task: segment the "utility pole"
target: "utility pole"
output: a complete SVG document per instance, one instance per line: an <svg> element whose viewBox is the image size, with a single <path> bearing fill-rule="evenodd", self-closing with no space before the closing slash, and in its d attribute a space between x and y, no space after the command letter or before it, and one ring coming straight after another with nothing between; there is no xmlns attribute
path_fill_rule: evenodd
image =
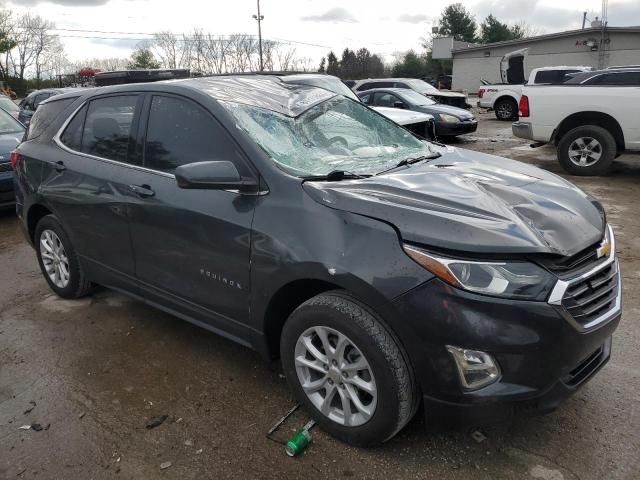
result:
<svg viewBox="0 0 640 480"><path fill-rule="evenodd" d="M260 64L260 71L264 71L263 58L262 44L261 27L261 21L265 18L260 12L260 0L257 0L257 15L253 15L253 17L258 23L259 50Z"/></svg>

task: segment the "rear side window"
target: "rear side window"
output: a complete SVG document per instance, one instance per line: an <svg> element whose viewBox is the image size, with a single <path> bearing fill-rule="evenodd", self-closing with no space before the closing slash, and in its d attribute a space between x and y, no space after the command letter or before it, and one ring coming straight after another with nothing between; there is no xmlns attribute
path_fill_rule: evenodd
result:
<svg viewBox="0 0 640 480"><path fill-rule="evenodd" d="M138 99L138 95L123 95L100 98L91 101L88 107L82 135L81 151L99 157L122 162L127 162L129 147L132 142L132 129L134 116Z"/></svg>
<svg viewBox="0 0 640 480"><path fill-rule="evenodd" d="M558 84L563 83L567 78L567 74L578 72L578 70L544 70L536 73L535 79L535 83Z"/></svg>
<svg viewBox="0 0 640 480"><path fill-rule="evenodd" d="M637 86L640 86L640 72L621 72L617 73L611 73L604 76L605 77L601 83L601 84L606 85Z"/></svg>
<svg viewBox="0 0 640 480"><path fill-rule="evenodd" d="M82 142L82 131L87 108L86 104L80 109L69 123L60 138L60 141L69 148L76 151L80 151Z"/></svg>
<svg viewBox="0 0 640 480"><path fill-rule="evenodd" d="M69 106L79 97L73 97L42 104L37 110L31 119L26 138L28 141L41 135L44 130Z"/></svg>
<svg viewBox="0 0 640 480"><path fill-rule="evenodd" d="M220 124L206 111L198 105L190 101L176 97L154 96L151 104L147 129L144 158L144 165L148 168L172 173L178 166L190 163L205 161L225 160L234 162L241 173L246 169L242 160L242 156L237 146Z"/></svg>

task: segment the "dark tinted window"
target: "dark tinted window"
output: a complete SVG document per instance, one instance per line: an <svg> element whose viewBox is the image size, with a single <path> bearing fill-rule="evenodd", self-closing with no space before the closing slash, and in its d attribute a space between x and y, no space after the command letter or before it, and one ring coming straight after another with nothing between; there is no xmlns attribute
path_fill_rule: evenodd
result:
<svg viewBox="0 0 640 480"><path fill-rule="evenodd" d="M608 85L615 85L640 86L640 72L621 72L617 73L612 73L605 75L603 79L599 84Z"/></svg>
<svg viewBox="0 0 640 480"><path fill-rule="evenodd" d="M363 91L376 88L390 88L394 86L392 82L386 81L388 82L383 82L379 81L381 82L366 82L358 87L357 90L359 91Z"/></svg>
<svg viewBox="0 0 640 480"><path fill-rule="evenodd" d="M39 107L38 109L31 119L27 134L27 139L36 138L57 118L59 114L75 101L77 97L73 97L47 103Z"/></svg>
<svg viewBox="0 0 640 480"><path fill-rule="evenodd" d="M132 141L132 127L138 96L134 95L123 95L101 98L91 101L88 108L82 136L82 147L80 151L103 158L124 162L127 162L129 146Z"/></svg>
<svg viewBox="0 0 640 480"><path fill-rule="evenodd" d="M573 73L578 72L578 70L544 70L536 73L535 79L535 83L557 84L562 83L569 78L567 75Z"/></svg>
<svg viewBox="0 0 640 480"><path fill-rule="evenodd" d="M60 141L69 148L76 151L80 151L82 142L82 130L87 109L86 105L81 108L69 123L60 138Z"/></svg>
<svg viewBox="0 0 640 480"><path fill-rule="evenodd" d="M398 97L394 95L389 93L377 92L374 96L374 104L378 106L387 107L394 107L394 102L403 102Z"/></svg>
<svg viewBox="0 0 640 480"><path fill-rule="evenodd" d="M396 82L395 85L396 88L403 88L408 89L409 87L406 83L400 82Z"/></svg>
<svg viewBox="0 0 640 480"><path fill-rule="evenodd" d="M218 122L207 112L195 103L174 97L154 96L152 100L148 122L145 149L145 166L152 169L168 172L173 172L178 166L190 163L205 161L226 160L234 162L242 174L242 165L241 154L236 145Z"/></svg>
<svg viewBox="0 0 640 480"><path fill-rule="evenodd" d="M364 104L370 105L373 95L371 94L366 94L359 97Z"/></svg>
<svg viewBox="0 0 640 480"><path fill-rule="evenodd" d="M34 109L38 109L37 108L41 102L42 102L54 94L50 92L46 92L48 93L43 93L35 95L33 102L33 105Z"/></svg>

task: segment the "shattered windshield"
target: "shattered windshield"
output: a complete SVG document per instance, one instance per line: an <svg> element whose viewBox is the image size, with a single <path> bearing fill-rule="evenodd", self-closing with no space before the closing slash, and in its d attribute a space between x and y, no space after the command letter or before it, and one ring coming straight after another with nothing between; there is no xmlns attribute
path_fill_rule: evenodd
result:
<svg viewBox="0 0 640 480"><path fill-rule="evenodd" d="M247 132L270 156L275 162L294 175L303 176L322 176L334 171L343 171L354 174L374 174L392 167L403 159L433 153L428 144L419 140L407 131L359 103L343 97L334 97L309 109L295 118L271 111L248 105L229 102L221 102L233 115L241 128Z"/></svg>

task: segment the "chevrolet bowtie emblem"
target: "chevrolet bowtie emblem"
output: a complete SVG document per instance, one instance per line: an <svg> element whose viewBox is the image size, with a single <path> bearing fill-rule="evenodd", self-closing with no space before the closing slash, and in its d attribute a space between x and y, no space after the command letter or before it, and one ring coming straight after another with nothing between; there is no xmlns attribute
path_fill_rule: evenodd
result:
<svg viewBox="0 0 640 480"><path fill-rule="evenodd" d="M605 239L597 249L596 248L597 257L600 258L604 256L608 256L610 254L611 250L611 245L609 240Z"/></svg>

